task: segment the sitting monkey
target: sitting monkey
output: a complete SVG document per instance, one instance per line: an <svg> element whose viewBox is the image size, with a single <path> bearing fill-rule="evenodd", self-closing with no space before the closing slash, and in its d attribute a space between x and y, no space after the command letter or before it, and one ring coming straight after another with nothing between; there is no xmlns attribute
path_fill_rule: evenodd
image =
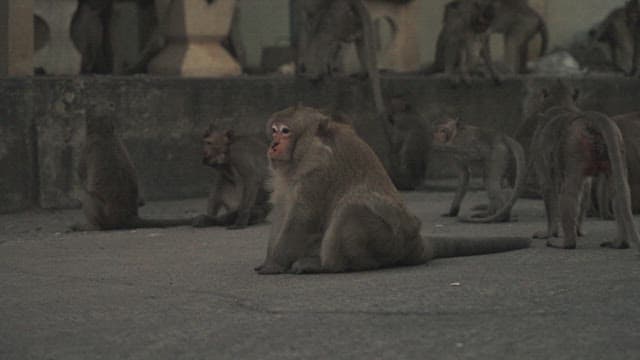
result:
<svg viewBox="0 0 640 360"><path fill-rule="evenodd" d="M503 238L463 239L423 238L420 233L421 221L410 213L373 150L357 135L351 126L335 122L315 109L297 106L273 114L267 124L267 131L273 138L268 150L269 163L273 173L273 191L271 200L274 205L274 213L265 261L255 269L260 274L338 272L366 270L394 266L422 264L435 257L458 256L512 250L529 246L528 238Z"/></svg>
<svg viewBox="0 0 640 360"><path fill-rule="evenodd" d="M229 229L240 229L263 221L270 210L266 185L268 174L267 158L264 154L266 147L265 142L254 136L235 136L232 130L218 131L210 127L205 132L203 139L203 164L210 166L218 170L218 175L210 191L207 210L207 214L198 216L193 220L193 226L200 227L220 225L225 226ZM220 213L223 208L226 212Z"/></svg>

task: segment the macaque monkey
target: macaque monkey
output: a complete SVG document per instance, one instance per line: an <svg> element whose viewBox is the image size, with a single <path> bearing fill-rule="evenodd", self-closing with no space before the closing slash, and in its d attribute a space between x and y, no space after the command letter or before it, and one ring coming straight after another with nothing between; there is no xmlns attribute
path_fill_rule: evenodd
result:
<svg viewBox="0 0 640 360"><path fill-rule="evenodd" d="M634 39L633 8L634 1L629 1L627 5L617 8L610 12L608 16L590 33L594 40L606 44L609 50L611 58L611 64L615 70L626 73L632 72L634 47Z"/></svg>
<svg viewBox="0 0 640 360"><path fill-rule="evenodd" d="M630 188L632 213L640 213L640 111L611 117L611 120L615 122L621 132L625 147L626 162L628 174L628 183ZM614 219L610 189L611 189L610 179L603 175L600 175L597 180L596 203L600 216L605 219Z"/></svg>
<svg viewBox="0 0 640 360"><path fill-rule="evenodd" d="M393 266L422 264L435 257L467 255L517 249L527 247L529 238L443 239L423 238L420 234L421 223L418 218L409 212L382 165L370 147L356 135L351 126L335 122L315 109L297 106L283 110L272 115L267 123L267 132L273 137L267 153L273 174L273 191L271 200L274 205L274 213L265 262L255 269L260 274L336 272L367 270Z"/></svg>
<svg viewBox="0 0 640 360"><path fill-rule="evenodd" d="M629 0L626 4L625 8L626 12L626 17L627 23L633 35L633 49L631 69L629 72L629 76L636 76L640 75L640 69L639 65L640 59L640 4L638 0Z"/></svg>
<svg viewBox="0 0 640 360"><path fill-rule="evenodd" d="M75 45L82 56L80 73L85 74L94 73L107 74L112 72L113 68L111 40L109 27L112 8L112 0L79 0L77 8L72 17L70 28L70 35Z"/></svg>
<svg viewBox="0 0 640 360"><path fill-rule="evenodd" d="M199 227L219 225L226 226L230 229L240 229L263 221L270 210L269 197L266 185L268 174L268 166L265 154L266 144L263 140L254 136L246 136L234 135L232 130L215 130L210 127L205 132L203 139L203 164L217 169L219 173L209 195L207 213L196 217L193 222L193 226ZM219 214L223 208L225 212Z"/></svg>
<svg viewBox="0 0 640 360"><path fill-rule="evenodd" d="M136 172L128 152L121 141L116 135L113 121L115 116L115 105L111 102L99 100L90 105L87 111L85 144L79 166L79 177L83 182L85 193L82 202L82 206L88 225L73 225L71 230L104 230L178 226L191 224L191 219L143 219L138 216L138 208L140 200L138 194L138 185Z"/></svg>
<svg viewBox="0 0 640 360"><path fill-rule="evenodd" d="M510 210L517 200L525 179L525 157L523 147L512 138L497 131L469 125L463 125L456 119L446 119L436 125L433 134L433 150L453 153L460 171L459 184L449 212L443 216L457 216L463 199L467 191L470 175L470 166L473 162L482 164L484 184L486 188L489 200L488 208L485 214L474 214L471 218L462 217L461 221L482 223L510 221ZM515 158L516 170L515 184L513 189L503 189L503 181L509 164L510 154Z"/></svg>
<svg viewBox="0 0 640 360"><path fill-rule="evenodd" d="M501 80L494 69L489 44L489 29L495 15L492 7L478 0L457 0L446 3L442 29L437 40L435 61L430 68L425 70L425 74L444 71L449 76L453 78L454 84L462 82L470 84L470 74L478 64L477 57L478 53L483 60L486 67L495 83L499 84Z"/></svg>
<svg viewBox="0 0 640 360"><path fill-rule="evenodd" d="M538 33L541 35L542 41L539 56L545 55L548 44L548 32L546 24L543 18L533 9L528 4L526 0L484 0L489 2L490 6L493 6L495 15L491 25L491 32L496 33L500 33L504 35L504 59L506 64L513 73L527 73L528 46L531 39Z"/></svg>
<svg viewBox="0 0 640 360"><path fill-rule="evenodd" d="M295 0L294 5L297 32L296 37L296 71L298 75L305 76L317 80L332 74L337 67L338 56L343 43L355 42L358 56L362 69L367 73L376 109L379 114L384 113L384 104L381 92L372 21L368 10L362 0Z"/></svg>
<svg viewBox="0 0 640 360"><path fill-rule="evenodd" d="M562 109L554 106L541 115L542 119L535 132L531 144L531 154L538 180L542 191L547 217L547 230L534 234L534 238L547 238L547 246L574 250L576 246L576 237L582 234L580 227L587 207L591 178L603 173L611 183L610 189L613 195L613 205L618 229L616 238L612 241L603 243L602 246L617 248L628 248L630 242L640 245L640 237L634 223L632 215L624 145L620 131L614 122L603 114L591 111L580 111L574 104ZM565 237L561 240L551 238L558 236L560 222Z"/></svg>
<svg viewBox="0 0 640 360"><path fill-rule="evenodd" d="M389 174L395 186L400 190L414 190L424 182L431 143L430 123L422 118L410 103L401 98L397 97L390 101L387 119L389 123L390 157L390 165Z"/></svg>

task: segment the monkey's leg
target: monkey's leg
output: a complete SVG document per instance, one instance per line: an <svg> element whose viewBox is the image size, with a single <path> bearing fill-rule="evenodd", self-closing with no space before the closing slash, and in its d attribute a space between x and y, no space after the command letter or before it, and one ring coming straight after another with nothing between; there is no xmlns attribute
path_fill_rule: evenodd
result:
<svg viewBox="0 0 640 360"><path fill-rule="evenodd" d="M569 249L576 249L576 243L578 224L578 217L584 183L585 179L581 172L573 171L572 166L568 164L567 175L564 180L558 199L559 204L560 216L563 232L563 239L551 239L547 240L547 246L556 248Z"/></svg>
<svg viewBox="0 0 640 360"><path fill-rule="evenodd" d="M470 176L470 170L468 164L462 162L458 162L459 171L458 186L453 200L450 206L449 212L441 215L444 217L454 217L458 215L460 209L461 203L466 194L468 187Z"/></svg>
<svg viewBox="0 0 640 360"><path fill-rule="evenodd" d="M547 227L546 231L539 231L533 234L533 238L546 239L558 236L558 195L556 190L554 184L541 184L543 199L545 207L545 211L547 222Z"/></svg>
<svg viewBox="0 0 640 360"><path fill-rule="evenodd" d="M583 230L582 226L587 213L592 203L591 199L591 195L592 179L588 178L583 182L582 192L578 217L577 222L576 234L579 238L587 234Z"/></svg>
<svg viewBox="0 0 640 360"><path fill-rule="evenodd" d="M637 234L634 224L633 217L628 206L629 197L629 189L618 189L615 187L613 179L607 178L606 182L609 186L609 193L613 195L613 207L617 230L616 238L612 241L602 243L601 246L619 249L625 249L629 247L629 242L627 241L627 237L633 238L633 234ZM623 198L627 195L627 199Z"/></svg>
<svg viewBox="0 0 640 360"><path fill-rule="evenodd" d="M484 180L489 202L489 206L487 214L477 214L480 216L492 215L499 211L509 199L509 192L502 189L502 177L506 170L509 158L509 150L502 142L493 142L492 149L490 156L489 161L484 164L486 170L485 173ZM510 213L508 212L504 217L497 220L502 221L508 221Z"/></svg>
<svg viewBox="0 0 640 360"><path fill-rule="evenodd" d="M102 221L106 216L104 209L105 207L104 202L95 193L85 192L82 199L82 209L87 221L87 224L75 224L70 226L70 230L75 231L87 231L100 230Z"/></svg>

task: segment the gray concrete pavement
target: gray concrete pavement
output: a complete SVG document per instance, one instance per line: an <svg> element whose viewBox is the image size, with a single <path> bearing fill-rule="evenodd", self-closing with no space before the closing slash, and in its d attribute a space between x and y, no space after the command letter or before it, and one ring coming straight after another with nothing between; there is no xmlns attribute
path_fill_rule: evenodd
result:
<svg viewBox="0 0 640 360"><path fill-rule="evenodd" d="M640 359L640 257L635 250L602 250L597 244L615 233L613 222L590 219L586 225L588 235L580 240L576 251L546 249L542 241L534 240L532 249L482 256L436 260L428 265L348 274L258 276L251 270L263 260L268 224L241 230L176 228L127 231L64 233L66 226L82 219L81 211L36 211L0 216L0 359L296 359L300 358L367 359ZM470 225L437 216L447 209L452 193L417 192L404 194L411 208L423 221L423 232L456 235L528 235L545 225L541 201L519 200L514 210L520 221L508 224ZM140 210L146 216L192 215L204 209L205 199L150 203ZM466 206L483 200L482 193L472 193Z"/></svg>

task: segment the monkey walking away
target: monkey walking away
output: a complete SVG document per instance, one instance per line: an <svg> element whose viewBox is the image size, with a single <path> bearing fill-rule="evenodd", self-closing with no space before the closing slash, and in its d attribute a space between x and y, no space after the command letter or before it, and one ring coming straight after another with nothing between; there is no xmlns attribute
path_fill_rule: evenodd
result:
<svg viewBox="0 0 640 360"><path fill-rule="evenodd" d="M218 175L210 191L207 210L207 214L198 216L193 220L193 226L199 227L220 225L226 226L230 229L239 229L264 221L271 207L268 201L269 193L266 187L268 175L268 166L265 154L266 144L263 140L253 136L243 135L234 135L233 130L215 130L209 126L204 135L203 142L203 163L218 170ZM220 214L223 208L225 212Z"/></svg>
<svg viewBox="0 0 640 360"><path fill-rule="evenodd" d="M613 205L617 226L617 237L612 241L603 243L602 246L617 248L627 248L631 242L640 247L640 237L634 223L632 215L624 145L619 129L613 121L605 115L591 111L581 111L572 102L565 107L552 107L540 116L541 120L536 130L531 143L531 154L544 199L547 221L547 230L536 233L534 237L547 239L547 246L568 249L575 249L577 236L582 235L581 226L587 206L591 178L602 173L608 178L613 199ZM558 236L560 222L565 237L561 240L552 238Z"/></svg>
<svg viewBox="0 0 640 360"><path fill-rule="evenodd" d="M265 262L255 269L259 274L338 272L366 270L393 266L422 264L435 257L471 255L526 248L530 239L517 237L472 239L423 238L420 234L421 223L418 218L409 212L380 162L370 147L358 137L350 126L335 122L315 109L297 106L283 110L272 115L267 124L267 132L273 137L267 153L273 174L273 191L271 199L274 206L272 223Z"/></svg>
<svg viewBox="0 0 640 360"><path fill-rule="evenodd" d="M316 80L332 74L338 66L336 62L343 43L355 42L357 53L362 69L367 73L376 109L379 114L384 113L384 104L382 96L375 48L373 27L370 14L362 0L296 0L293 5L295 6L297 36L296 43L297 58L296 63L296 73Z"/></svg>
<svg viewBox="0 0 640 360"><path fill-rule="evenodd" d="M484 184L489 198L488 208L485 214L475 214L471 217L461 217L462 221L479 223L509 221L511 210L519 196L525 180L525 155L522 146L514 139L497 131L474 126L461 124L458 119L446 119L440 123L436 125L433 135L434 144L433 150L451 153L455 156L460 172L459 182L457 190L449 211L445 216L457 216L463 199L467 191L470 177L470 165L475 162L482 164ZM510 159L509 153L515 158L516 172L515 184L513 189L503 189L503 180L506 174Z"/></svg>
<svg viewBox="0 0 640 360"><path fill-rule="evenodd" d="M82 209L89 224L72 226L72 230L103 230L178 226L191 224L191 219L143 219L138 216L138 208L139 202L137 177L135 169L128 152L121 141L116 135L113 121L115 114L115 105L107 101L96 101L87 110L85 143L79 167L79 176L83 183L85 192L82 202Z"/></svg>

